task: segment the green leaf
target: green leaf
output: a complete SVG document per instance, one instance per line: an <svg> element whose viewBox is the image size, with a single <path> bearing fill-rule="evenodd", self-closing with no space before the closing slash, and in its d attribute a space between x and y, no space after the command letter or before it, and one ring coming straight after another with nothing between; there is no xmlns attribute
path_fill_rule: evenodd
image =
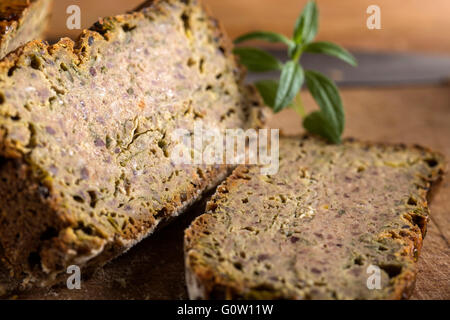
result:
<svg viewBox="0 0 450 320"><path fill-rule="evenodd" d="M281 34L272 32L260 31L257 31L253 32L247 33L239 37L234 40L234 43L237 44L250 40L262 40L275 43L279 42L283 43L289 46L291 46L294 44L292 40Z"/></svg>
<svg viewBox="0 0 450 320"><path fill-rule="evenodd" d="M306 130L321 136L334 143L340 143L345 123L345 116L341 98L337 88L332 81L320 73L312 71L304 71L298 62L303 52L326 54L340 59L356 67L357 61L348 51L337 45L329 42L313 42L318 32L318 25L319 13L315 0L309 0L296 22L293 39L274 32L258 31L247 33L237 38L234 42L238 44L249 40L261 40L286 44L288 48L288 55L291 60L284 64L268 53L256 48L237 48L233 51L240 59L241 63L251 71L258 72L281 70L280 80L263 80L255 83L256 87L267 105L271 107L275 113L280 111L287 107L291 107L304 119L303 124ZM306 116L299 92L305 80L308 88L320 109Z"/></svg>
<svg viewBox="0 0 450 320"><path fill-rule="evenodd" d="M325 76L318 72L307 70L305 75L307 86L313 97L320 107L320 117L316 115L311 119L306 122L310 129L317 130L316 126L318 121L321 121L324 128L322 136L324 136L334 142L340 140L340 137L344 129L345 121L345 116L343 108L342 101L337 88L332 81ZM333 138L329 138L334 131L335 134ZM316 125L312 126L311 121ZM319 134L319 132L313 132Z"/></svg>
<svg viewBox="0 0 450 320"><path fill-rule="evenodd" d="M304 74L303 70L300 66L296 61L289 61L283 66L282 70L278 89L277 94L275 100L274 111L277 112L281 111L284 108L291 104L295 97L299 92L303 84L304 80Z"/></svg>
<svg viewBox="0 0 450 320"><path fill-rule="evenodd" d="M318 19L319 13L315 1L309 1L306 5L296 22L294 32L294 41L299 44L305 44L311 42L315 37L317 33L318 29Z"/></svg>
<svg viewBox="0 0 450 320"><path fill-rule="evenodd" d="M311 113L304 119L303 124L304 128L308 131L323 137L327 139L331 142L337 144L341 143L341 136L331 124L324 116L320 111L316 111Z"/></svg>
<svg viewBox="0 0 450 320"><path fill-rule="evenodd" d="M298 44L295 44L294 42L294 44L288 47L288 56L290 59L294 59L297 57L295 57L297 53L301 48L302 47Z"/></svg>
<svg viewBox="0 0 450 320"><path fill-rule="evenodd" d="M276 70L280 70L282 67L282 63L280 62L274 57L268 53L260 49L243 47L238 47L233 50L234 54L236 54L239 58L241 63L247 67L249 71L258 72L263 72Z"/></svg>
<svg viewBox="0 0 450 320"><path fill-rule="evenodd" d="M306 45L303 49L304 52L317 53L324 54L336 57L344 61L353 66L357 66L357 62L354 56L345 49L333 43L329 42L314 42Z"/></svg>
<svg viewBox="0 0 450 320"><path fill-rule="evenodd" d="M275 100L279 84L278 81L274 80L260 80L262 81L255 82L255 85L262 97L266 105L270 107L274 108L275 104Z"/></svg>

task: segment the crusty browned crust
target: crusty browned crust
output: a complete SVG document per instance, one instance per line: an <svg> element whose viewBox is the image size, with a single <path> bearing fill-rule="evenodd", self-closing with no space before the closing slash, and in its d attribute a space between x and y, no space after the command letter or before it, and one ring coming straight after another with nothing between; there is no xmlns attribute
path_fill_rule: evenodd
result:
<svg viewBox="0 0 450 320"><path fill-rule="evenodd" d="M0 227L0 242L5 253L4 262L19 277L25 277L30 284L45 285L51 284L66 276L66 266L73 264L81 266L85 273L102 265L153 232L159 225L176 216L200 197L203 192L214 186L226 177L230 168L224 165L174 168L166 152L170 152L165 133L159 126L183 120L173 116L168 120L155 117L158 121L153 128L152 113L140 121L124 121L122 136L113 135L104 137L104 132L115 125L86 127L85 131L98 130L102 137L78 142L74 147L86 144L80 151L96 153L97 148L107 157L111 156L115 164L97 164L89 173L89 168L76 168L76 161L66 169L60 162L68 161L66 149L78 138L76 125L68 132L57 132L64 124L63 118L57 125L44 123L51 115L59 117L68 109L60 109L44 119L34 120L40 116L36 106L52 109L61 107L53 104L71 94L64 85L72 86L74 79L88 90L94 86L103 73L115 69L95 62L102 61L113 46L116 51L114 57L128 48L119 44L142 25L147 29L161 17L173 23L172 28L190 41L198 41L200 50L218 59L227 73L219 76L208 74L205 78L225 79L224 88L233 91L215 94L217 104L210 107L219 108L230 95L239 100L214 112L209 112L207 121L219 122L225 127L241 127L257 125L261 118L256 101L242 84L242 76L224 34L218 31L215 22L204 14L197 1L160 0L138 12L102 19L89 30L85 30L76 42L66 38L53 45L38 41L31 42L6 56L0 63L0 78L5 81L0 87L0 151L2 183L0 183L1 204ZM153 145L149 146L151 154L164 160L160 178L147 187L142 206L117 203L116 193L131 203L136 203L130 181L142 176L133 172L128 176L121 174L110 185L110 173L106 172L96 179L109 183L99 190L96 180L90 180L91 176L111 165L118 172L126 169L132 171L132 166L122 165L117 158L135 147L132 143L141 138L149 139ZM165 111L161 117L169 117L177 112L189 117L183 123L194 124L191 118L204 117L201 112L196 113L187 101L171 112ZM110 79L117 88L111 95L123 100L143 91L140 83L133 91L121 87L121 78ZM20 93L48 83L43 95L39 91L30 107ZM73 105L73 100L63 101L67 108L74 108L74 116L87 121L89 114L78 114L77 103L87 107L84 101L93 97L87 95ZM136 108L136 120L141 111L151 111L141 95L142 100L136 102L125 100L126 108ZM188 20L191 13L199 18L198 25L207 29L192 36ZM11 79L21 72L29 73L21 78L25 87L18 88L11 86ZM195 68L201 70L202 61L183 62L182 69ZM55 137L61 140L71 136L64 145L50 144L45 140ZM211 88L203 86L192 94L208 94ZM74 174L64 177L58 174L69 168ZM188 60L188 56L175 52L174 57ZM216 68L216 64L204 60L205 67ZM147 81L141 84L151 91L151 84ZM158 173L151 161L147 168ZM157 33L156 38L167 38L165 34ZM138 47L138 51L150 54L145 48ZM119 106L120 113L129 111L123 106ZM226 107L235 108L228 116ZM131 123L135 127L127 130L126 123ZM92 183L81 189L80 183ZM67 178L73 179L74 183L64 182ZM42 80L31 84L37 76ZM91 157L89 161L97 161L98 157ZM161 140L154 143L153 135ZM104 53L98 57L99 47ZM97 108L97 104L91 103L91 108ZM115 111L108 109L106 116ZM166 103L160 109L169 108ZM55 96L47 97L48 91ZM140 33L141 38L149 33ZM176 79L182 81L183 74ZM58 156L59 148L63 157ZM205 40L205 48L200 45ZM198 100L204 102L203 95Z"/></svg>
<svg viewBox="0 0 450 320"><path fill-rule="evenodd" d="M347 139L343 144L356 144L363 148L379 148L381 153L385 150L404 150L408 152L421 154L421 161L425 161L427 169L419 172L421 181L417 188L417 211L404 211L400 222L405 225L401 228L390 227L385 229L374 237L378 241L388 240L399 245L393 255L402 261L401 272L393 276L382 290L361 293L360 289L349 294L347 290L345 294L339 292L340 288L329 288L330 295L316 292L314 286L307 288L306 293L301 291L282 291L279 286L277 290L269 283L259 283L256 288L251 276L244 262L239 266L247 276L245 281L236 280L235 276L241 279L232 267L226 267L229 257L235 255L225 251L224 239L233 243L222 228L215 230L218 214L228 214L230 221L235 221L240 213L235 213L233 207L227 207L228 200L236 195L238 188L241 195L245 193L241 187L246 184L256 175L251 167L242 166L236 169L230 177L218 187L216 193L208 203L205 214L197 218L185 232L186 279L189 294L192 299L289 299L407 299L413 291L417 272L416 264L426 232L426 227L429 220L427 198L433 185L440 181L446 167L446 161L442 155L420 146L390 145L358 142L353 139ZM254 254L251 249L246 248L244 261L251 258ZM233 224L233 231L229 231L231 237L237 237L234 231L237 225ZM262 247L266 244L257 240L259 236L255 235L256 243ZM311 139L307 136L302 138L290 138L297 139L302 146L302 139ZM216 251L212 246L212 242L221 250ZM215 253L221 251L221 257L215 257ZM291 150L292 154L301 150ZM263 196L255 202L263 201ZM252 214L259 215L253 209ZM204 239L216 239L211 242ZM255 194L258 190L252 190Z"/></svg>
<svg viewBox="0 0 450 320"><path fill-rule="evenodd" d="M2 0L0 4L0 58L5 57L3 56L29 41L43 38L43 34L46 30L50 16L50 12L52 4L52 0Z"/></svg>

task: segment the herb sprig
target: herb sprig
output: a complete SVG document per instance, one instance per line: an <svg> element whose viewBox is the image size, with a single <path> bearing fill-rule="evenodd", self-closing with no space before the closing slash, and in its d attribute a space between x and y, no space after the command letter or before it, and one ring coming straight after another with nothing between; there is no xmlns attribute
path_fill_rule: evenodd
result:
<svg viewBox="0 0 450 320"><path fill-rule="evenodd" d="M296 22L292 39L274 32L260 31L251 32L238 37L233 43L238 44L251 40L262 40L274 43L281 43L287 46L289 60L284 64L269 53L258 48L244 47L236 47L233 52L239 57L241 63L247 67L249 71L256 72L280 71L280 80L262 80L255 83L256 87L267 105L271 107L275 113L289 107L293 108L303 119L303 127L310 132L321 136L336 144L340 143L345 124L345 115L339 91L333 81L317 71L304 70L300 64L300 58L304 52L324 54L336 57L353 66L357 65L356 59L345 49L330 42L314 42L318 29L318 21L319 13L315 1L309 1L306 5ZM306 115L299 92L305 82L308 89L319 106L319 110Z"/></svg>

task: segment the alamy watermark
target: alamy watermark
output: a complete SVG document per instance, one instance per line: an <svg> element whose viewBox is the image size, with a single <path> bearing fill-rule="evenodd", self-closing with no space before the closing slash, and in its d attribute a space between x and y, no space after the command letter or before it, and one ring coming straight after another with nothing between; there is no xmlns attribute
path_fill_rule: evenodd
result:
<svg viewBox="0 0 450 320"><path fill-rule="evenodd" d="M75 265L70 265L67 269L67 274L70 274L66 282L67 288L70 290L79 289L77 290L81 289L81 270L79 266Z"/></svg>
<svg viewBox="0 0 450 320"><path fill-rule="evenodd" d="M237 165L241 164L254 165L259 165L261 174L268 175L277 174L279 167L279 129L249 129L245 130L241 129L231 129L221 130L218 128L205 128L202 122L197 121L194 125L194 131L192 132L186 129L177 129L172 132L171 139L176 144L171 154L171 161L176 165Z"/></svg>
<svg viewBox="0 0 450 320"><path fill-rule="evenodd" d="M69 16L66 21L66 25L69 30L80 29L81 29L81 10L79 6L77 5L71 5L67 7L66 12Z"/></svg>
<svg viewBox="0 0 450 320"><path fill-rule="evenodd" d="M373 265L369 265L367 268L366 273L370 275L367 279L366 285L369 290L380 290L381 288L381 271L380 267Z"/></svg>
<svg viewBox="0 0 450 320"><path fill-rule="evenodd" d="M371 5L367 8L366 13L370 15L367 19L366 24L368 29L371 30L377 29L381 29L381 10L379 6L377 5Z"/></svg>

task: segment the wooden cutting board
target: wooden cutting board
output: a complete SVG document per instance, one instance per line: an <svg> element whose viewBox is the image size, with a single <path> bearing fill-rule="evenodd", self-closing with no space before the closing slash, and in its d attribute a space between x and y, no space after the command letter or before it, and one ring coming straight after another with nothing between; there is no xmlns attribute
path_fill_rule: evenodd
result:
<svg viewBox="0 0 450 320"><path fill-rule="evenodd" d="M449 0L433 0L432 5L420 0L399 1L385 0L317 0L320 13L320 24L318 40L331 40L347 48L369 51L422 52L450 53L450 39L445 31L450 29L450 22L448 15L450 4ZM234 38L246 32L257 30L270 30L290 36L295 22L301 10L308 1L304 0L204 0L202 1L224 25L230 37ZM67 36L76 39L82 30L70 30L65 26L70 15L66 12L69 6L78 5L81 10L81 24L82 28L88 28L101 17L119 14L132 9L141 4L144 0L56 0L48 34L49 38L54 40ZM369 16L366 11L370 5L378 5L381 9L381 30L372 30L367 28L366 23Z"/></svg>
<svg viewBox="0 0 450 320"><path fill-rule="evenodd" d="M183 231L195 217L203 212L203 204L199 204L194 208L158 233L145 240L125 254L98 271L91 279L85 279L80 290L68 290L64 285L49 289L37 289L26 292L15 291L9 298L31 299L187 299L184 275L183 246ZM443 86L352 89L343 89L343 98L347 113L346 135L369 141L415 143L430 147L446 155L450 160L450 85ZM450 299L450 175L447 173L439 189L434 194L434 198L431 204L431 218L418 266L417 286L411 299ZM292 111L288 110L279 114L270 121L270 125L275 128L281 128L284 134L298 134L302 132L299 118ZM310 107L314 106L311 97L304 93L304 104Z"/></svg>

